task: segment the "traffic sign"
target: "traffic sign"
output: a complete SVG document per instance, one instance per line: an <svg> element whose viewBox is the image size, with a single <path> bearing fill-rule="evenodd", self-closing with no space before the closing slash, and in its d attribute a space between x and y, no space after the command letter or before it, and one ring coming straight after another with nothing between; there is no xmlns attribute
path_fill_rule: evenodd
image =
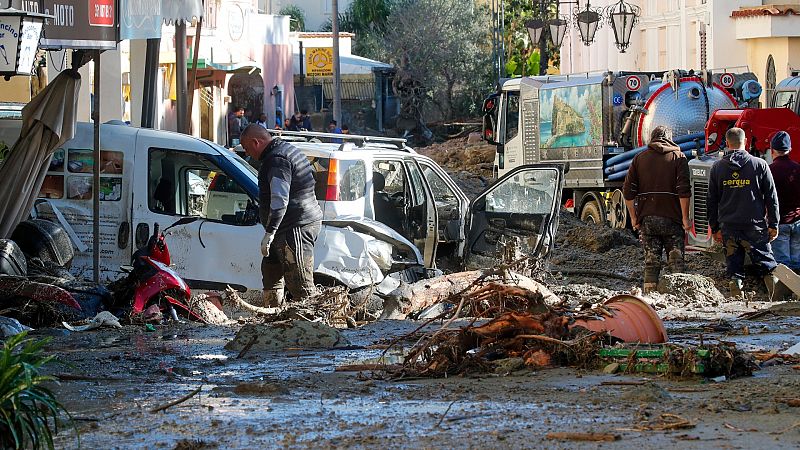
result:
<svg viewBox="0 0 800 450"><path fill-rule="evenodd" d="M626 86L629 91L638 91L641 86L641 82L639 78L635 76L629 76L626 80Z"/></svg>
<svg viewBox="0 0 800 450"><path fill-rule="evenodd" d="M735 82L735 77L733 74L729 73L725 73L721 75L720 80L720 84L725 88L732 88Z"/></svg>

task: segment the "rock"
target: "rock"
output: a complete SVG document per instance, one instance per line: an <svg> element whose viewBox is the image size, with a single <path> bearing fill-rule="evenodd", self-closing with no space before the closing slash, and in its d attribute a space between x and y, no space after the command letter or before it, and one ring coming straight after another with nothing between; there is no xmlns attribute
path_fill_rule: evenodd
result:
<svg viewBox="0 0 800 450"><path fill-rule="evenodd" d="M603 372L607 374L614 374L618 371L620 367L620 363L611 363L604 367Z"/></svg>
<svg viewBox="0 0 800 450"><path fill-rule="evenodd" d="M482 138L481 133L475 132L471 132L467 137L467 144L479 144L482 142Z"/></svg>
<svg viewBox="0 0 800 450"><path fill-rule="evenodd" d="M662 276L659 281L658 290L660 293L673 295L686 300L694 304L703 304L715 306L724 301L725 297L716 287L712 279L703 275L675 273Z"/></svg>
<svg viewBox="0 0 800 450"><path fill-rule="evenodd" d="M270 382L246 382L236 385L233 389L233 393L240 395L248 395L255 396L264 395L285 394L290 393L288 389L278 384Z"/></svg>
<svg viewBox="0 0 800 450"><path fill-rule="evenodd" d="M649 383L635 387L622 394L621 398L626 401L636 403L658 403L663 402L672 398L668 392L659 386L653 383Z"/></svg>
<svg viewBox="0 0 800 450"><path fill-rule="evenodd" d="M0 317L0 338L8 338L15 335L23 332L32 330L32 328L22 325L17 319L1 316Z"/></svg>
<svg viewBox="0 0 800 450"><path fill-rule="evenodd" d="M505 359L501 359L494 362L495 366L494 373L502 375L508 374L521 369L525 368L525 361L521 358L509 358Z"/></svg>
<svg viewBox="0 0 800 450"><path fill-rule="evenodd" d="M285 323L263 324L253 324L245 325L225 347L227 350L239 352L246 346L253 342L248 352L269 351L278 351L293 348L331 348L350 345L349 341L336 329L321 323L302 321L291 321Z"/></svg>

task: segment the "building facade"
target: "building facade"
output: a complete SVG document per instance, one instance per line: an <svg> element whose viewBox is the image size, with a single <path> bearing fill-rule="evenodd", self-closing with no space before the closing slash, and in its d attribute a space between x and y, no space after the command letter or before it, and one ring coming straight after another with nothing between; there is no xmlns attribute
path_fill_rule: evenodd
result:
<svg viewBox="0 0 800 450"><path fill-rule="evenodd" d="M305 31L319 31L330 21L332 14L332 0L258 0L258 7L259 11L267 14L278 14L284 7L292 5L298 7L304 12L305 18ZM347 10L353 0L338 0L338 7L340 14Z"/></svg>
<svg viewBox="0 0 800 450"><path fill-rule="evenodd" d="M581 41L577 30L572 27L561 48L561 74L613 70L661 71L678 68L685 69L703 69L740 71L749 70L756 74L768 90L771 80L780 80L790 75L791 68L800 67L800 39L800 0L783 0L780 5L772 5L770 1L754 0L627 0L641 9L641 15L631 37L630 47L623 53L614 46L614 34L609 24L604 24L597 32L595 42L587 47ZM604 7L617 0L598 0L592 3L592 7ZM564 6L561 14L568 14L570 10Z"/></svg>

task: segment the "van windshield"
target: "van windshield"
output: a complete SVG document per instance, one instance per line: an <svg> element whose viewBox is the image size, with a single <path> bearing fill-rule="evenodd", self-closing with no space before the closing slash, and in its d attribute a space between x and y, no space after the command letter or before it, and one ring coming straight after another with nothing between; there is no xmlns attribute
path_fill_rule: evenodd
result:
<svg viewBox="0 0 800 450"><path fill-rule="evenodd" d="M366 186L366 167L364 162L360 160L335 160L335 165L338 176L337 182L338 197L328 190L331 166L331 158L326 158L309 156L308 159L314 172L315 184L315 192L317 200L328 200L353 201L361 198L365 196Z"/></svg>

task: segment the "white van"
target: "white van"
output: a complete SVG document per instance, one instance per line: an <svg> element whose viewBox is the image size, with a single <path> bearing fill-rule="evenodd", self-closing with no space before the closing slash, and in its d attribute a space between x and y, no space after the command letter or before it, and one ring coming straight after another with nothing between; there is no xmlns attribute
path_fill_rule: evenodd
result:
<svg viewBox="0 0 800 450"><path fill-rule="evenodd" d="M93 131L90 123L79 123L76 136L55 152L32 215L56 221L66 228L77 249L72 271L90 277L92 264L92 198L98 194L101 206L100 241L101 280L110 281L120 277L120 267L129 264L132 253L146 242L157 222L163 228L189 216L198 219L172 227L166 237L175 270L195 289L224 289L227 284L241 291L262 289L259 243L264 232L257 215L258 191L256 170L233 152L209 141L177 133L112 124L101 124L100 192L92 193ZM327 157L329 165L317 164L325 175L318 197L327 214L315 249L315 274L356 289L385 282L382 291L388 292L401 276L388 276L434 268L437 243L446 241L461 256L469 253L493 257L500 236L521 236L534 256L542 256L553 245L563 174L560 166L523 166L491 186L466 209L466 198L442 169L403 145L362 145L361 150L351 144L317 144L326 151L315 151L311 143L299 145L313 163ZM330 158L359 159L356 155L371 155L367 160L371 167L350 197L365 204L365 212L356 217L331 214L330 188L354 190L353 186L335 185L346 181L341 175L331 176ZM399 170L408 182L397 204L401 211L410 211L400 227L374 220L371 170ZM438 198L430 172L432 165L449 188L448 198ZM447 211L440 228L441 202L452 202L455 189L457 209ZM9 135L9 124L0 120L0 138ZM349 156L336 151L349 149ZM472 217L470 227L465 223L467 217ZM547 200L531 202L532 197Z"/></svg>

